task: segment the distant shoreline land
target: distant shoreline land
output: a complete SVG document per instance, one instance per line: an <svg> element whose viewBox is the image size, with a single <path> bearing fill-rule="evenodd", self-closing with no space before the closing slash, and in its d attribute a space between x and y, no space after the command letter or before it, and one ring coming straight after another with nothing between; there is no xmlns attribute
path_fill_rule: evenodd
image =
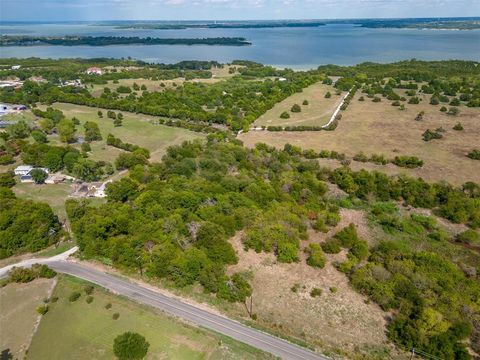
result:
<svg viewBox="0 0 480 360"><path fill-rule="evenodd" d="M321 20L269 20L247 21L181 21L177 22L165 21L108 21L96 23L94 25L105 26L113 26L118 29L166 30L201 29L250 29L273 28L311 28L339 24L351 24L366 28L385 28L408 29L431 30L471 30L480 29L480 17L462 17L458 18L409 18L387 19L343 19Z"/></svg>
<svg viewBox="0 0 480 360"><path fill-rule="evenodd" d="M121 37L113 36L109 37L91 36L17 36L4 35L0 37L0 47L19 46L43 46L47 45L56 46L99 46L122 45L206 45L229 46L248 46L252 44L242 37L226 37L204 38L156 38L148 37L144 38L136 37Z"/></svg>

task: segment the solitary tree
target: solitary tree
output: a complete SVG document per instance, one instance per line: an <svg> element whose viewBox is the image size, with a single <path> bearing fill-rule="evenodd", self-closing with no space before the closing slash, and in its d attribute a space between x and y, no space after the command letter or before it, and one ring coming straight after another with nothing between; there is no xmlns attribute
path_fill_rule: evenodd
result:
<svg viewBox="0 0 480 360"><path fill-rule="evenodd" d="M34 169L32 170L31 170L30 174L32 177L32 178L36 184L43 184L48 176L46 172L41 169Z"/></svg>
<svg viewBox="0 0 480 360"><path fill-rule="evenodd" d="M75 137L75 126L72 120L66 119L62 119L57 125L57 130L60 136L61 141L67 143L73 142L73 141Z"/></svg>
<svg viewBox="0 0 480 360"><path fill-rule="evenodd" d="M129 332L125 332L114 339L113 351L116 357L120 360L140 360L144 358L148 352L149 344L144 337L137 333Z"/></svg>
<svg viewBox="0 0 480 360"><path fill-rule="evenodd" d="M292 112L301 112L301 108L298 104L294 104L291 109Z"/></svg>

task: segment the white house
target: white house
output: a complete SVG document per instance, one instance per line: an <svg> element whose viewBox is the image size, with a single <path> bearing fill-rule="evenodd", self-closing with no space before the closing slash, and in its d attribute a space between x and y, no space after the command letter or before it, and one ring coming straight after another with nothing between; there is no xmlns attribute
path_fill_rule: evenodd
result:
<svg viewBox="0 0 480 360"><path fill-rule="evenodd" d="M21 165L14 169L15 176L16 175L22 176L29 175L32 170L35 169L33 166L29 165ZM47 175L49 172L47 168L36 168L44 171Z"/></svg>
<svg viewBox="0 0 480 360"><path fill-rule="evenodd" d="M101 68L95 67L91 67L86 70L86 73L90 75L94 74L97 75L101 75L103 74L103 70Z"/></svg>
<svg viewBox="0 0 480 360"><path fill-rule="evenodd" d="M21 165L14 169L15 176L16 175L21 175L19 176L28 175L33 168L33 166L29 165Z"/></svg>
<svg viewBox="0 0 480 360"><path fill-rule="evenodd" d="M13 65L11 68L11 70L17 70L21 68L21 65Z"/></svg>

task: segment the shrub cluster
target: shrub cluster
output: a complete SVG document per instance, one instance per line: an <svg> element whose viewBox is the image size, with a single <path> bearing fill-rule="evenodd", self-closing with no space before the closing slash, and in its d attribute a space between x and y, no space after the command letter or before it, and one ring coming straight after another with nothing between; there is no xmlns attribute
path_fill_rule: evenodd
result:
<svg viewBox="0 0 480 360"><path fill-rule="evenodd" d="M438 129L434 131L427 129L422 135L423 140L428 142L429 141L436 139L440 139L443 138L441 131L438 131Z"/></svg>
<svg viewBox="0 0 480 360"><path fill-rule="evenodd" d="M51 278L55 277L57 273L46 265L34 264L29 268L15 267L10 270L6 279L4 285L11 282L22 283L27 283L32 281L38 278Z"/></svg>
<svg viewBox="0 0 480 360"><path fill-rule="evenodd" d="M422 167L423 165L423 160L419 159L418 157L412 156L396 156L392 162L394 164L400 167L409 168L415 168Z"/></svg>
<svg viewBox="0 0 480 360"><path fill-rule="evenodd" d="M145 157L148 158L150 157L150 154L148 150L140 147L137 145L129 143L125 143L120 139L111 134L108 134L106 142L108 146L109 145L129 152L134 152L138 150L138 149L142 149L142 153L144 153Z"/></svg>
<svg viewBox="0 0 480 360"><path fill-rule="evenodd" d="M480 160L480 151L479 149L475 149L473 150L466 155L471 159L478 160Z"/></svg>
<svg viewBox="0 0 480 360"><path fill-rule="evenodd" d="M372 196L381 201L394 200L402 200L407 204L415 207L435 209L437 214L455 223L463 223L475 228L480 227L480 190L478 185L474 183L467 183L461 188L455 188L450 185L442 183L429 184L421 179L414 179L403 175L397 178L390 177L385 174L376 171L370 172L363 170L354 172L347 168L338 168L331 172L329 179L343 190L350 194L362 199L365 199Z"/></svg>

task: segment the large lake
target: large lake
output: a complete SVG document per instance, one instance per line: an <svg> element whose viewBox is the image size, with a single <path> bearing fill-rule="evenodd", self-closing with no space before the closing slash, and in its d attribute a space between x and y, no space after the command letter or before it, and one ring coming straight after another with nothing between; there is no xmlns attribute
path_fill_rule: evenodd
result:
<svg viewBox="0 0 480 360"><path fill-rule="evenodd" d="M68 47L58 46L8 47L0 48L0 57L33 57L52 58L75 57L89 58L100 57L130 57L150 62L173 63L185 60L216 60L223 63L238 59L245 59L276 66L303 69L312 68L322 64L350 65L366 61L389 62L413 58L425 60L440 60L453 59L480 60L480 30L461 31L453 30L379 29L369 29L347 24L336 24L313 28L218 29L153 30L131 29L116 29L112 26L101 26L85 24L24 24L16 25L0 23L0 34L49 35L67 35L163 37L169 38L178 37L186 38L209 37L244 37L254 44L246 47L158 45L154 46L137 45L97 47L81 46Z"/></svg>

